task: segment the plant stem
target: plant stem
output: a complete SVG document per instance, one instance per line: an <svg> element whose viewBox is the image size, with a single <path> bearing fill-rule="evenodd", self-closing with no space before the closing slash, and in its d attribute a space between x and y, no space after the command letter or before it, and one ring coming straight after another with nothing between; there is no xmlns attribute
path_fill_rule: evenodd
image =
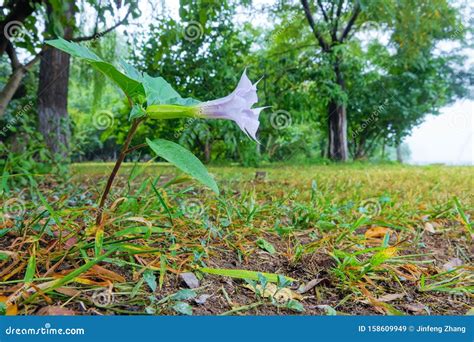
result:
<svg viewBox="0 0 474 342"><path fill-rule="evenodd" d="M128 149L132 139L139 125L143 120L143 118L139 118L134 120L128 132L127 137L122 147L121 151L112 171L109 177L105 188L101 198L96 219L96 225L101 225L102 221L104 207L109 193L114 180L123 161L124 161L125 157L129 151Z"/></svg>
<svg viewBox="0 0 474 342"><path fill-rule="evenodd" d="M131 152L141 148L144 147L148 146L148 144L144 143L142 144L141 144L134 146L130 148L126 151L127 154Z"/></svg>
<svg viewBox="0 0 474 342"><path fill-rule="evenodd" d="M250 310L254 308L258 307L264 304L265 303L260 301L247 305L241 306L237 308L227 311L218 315L223 316L231 315L238 312Z"/></svg>

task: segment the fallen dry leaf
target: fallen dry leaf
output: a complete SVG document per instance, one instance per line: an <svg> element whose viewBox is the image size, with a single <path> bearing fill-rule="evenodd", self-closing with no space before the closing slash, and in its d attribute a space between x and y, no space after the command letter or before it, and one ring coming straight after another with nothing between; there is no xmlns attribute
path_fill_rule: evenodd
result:
<svg viewBox="0 0 474 342"><path fill-rule="evenodd" d="M415 303L411 304L403 304L402 307L409 311L414 312L420 312L425 310L426 309L425 305L418 303Z"/></svg>
<svg viewBox="0 0 474 342"><path fill-rule="evenodd" d="M67 296L72 297L77 295L81 292L80 291L74 288L68 287L60 287L54 290L57 292L63 294Z"/></svg>
<svg viewBox="0 0 474 342"><path fill-rule="evenodd" d="M121 275L117 273L102 267L98 265L93 265L89 271L91 273L97 275L97 276L106 280L114 281L120 283L121 283L125 282L125 278Z"/></svg>
<svg viewBox="0 0 474 342"><path fill-rule="evenodd" d="M373 227L368 229L364 234L366 239L383 239L387 233L387 232L390 233L393 231L391 229L384 227L376 226L378 227Z"/></svg>
<svg viewBox="0 0 474 342"><path fill-rule="evenodd" d="M288 288L283 288L279 289L276 285L272 283L268 283L263 292L263 287L260 285L256 285L256 290L260 293L266 298L274 297L277 302L281 303L285 303L292 299L300 300L304 297ZM255 288L249 284L245 284L244 287L249 289L255 292Z"/></svg>
<svg viewBox="0 0 474 342"><path fill-rule="evenodd" d="M74 311L70 309L59 306L48 306L41 308L36 314L40 316L70 316L75 315L75 311Z"/></svg>
<svg viewBox="0 0 474 342"><path fill-rule="evenodd" d="M186 272L185 273L181 273L180 272L179 277L181 281L186 287L191 288L198 288L200 284L199 280L198 279L193 272Z"/></svg>
<svg viewBox="0 0 474 342"><path fill-rule="evenodd" d="M382 297L374 298L374 299L379 302L388 302L399 299L403 298L406 295L402 293L395 293L393 294L389 294L381 296ZM362 303L368 304L371 303L367 300L363 300Z"/></svg>
<svg viewBox="0 0 474 342"><path fill-rule="evenodd" d="M432 234L435 234L436 232L434 226L430 222L426 222L424 225L424 230Z"/></svg>
<svg viewBox="0 0 474 342"><path fill-rule="evenodd" d="M443 270L448 271L452 270L453 269L462 265L463 265L463 261L461 259L457 258L452 258L446 263L442 266Z"/></svg>
<svg viewBox="0 0 474 342"><path fill-rule="evenodd" d="M323 279L313 279L307 283L299 289L298 288L298 293L300 293L302 294L307 292L314 288L314 287L320 283Z"/></svg>
<svg viewBox="0 0 474 342"><path fill-rule="evenodd" d="M198 297L194 299L195 304L204 305L211 296L212 295L207 294L203 294Z"/></svg>

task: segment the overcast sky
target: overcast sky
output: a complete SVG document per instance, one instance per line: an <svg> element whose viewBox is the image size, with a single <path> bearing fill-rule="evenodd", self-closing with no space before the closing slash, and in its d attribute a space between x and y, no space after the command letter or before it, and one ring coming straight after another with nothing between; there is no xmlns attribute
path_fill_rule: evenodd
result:
<svg viewBox="0 0 474 342"><path fill-rule="evenodd" d="M452 105L441 108L441 114L437 116L428 115L423 123L414 129L411 136L405 140L411 151L411 158L410 163L417 164L442 163L458 165L474 165L474 101L466 100L459 100ZM154 13L147 1L141 0L141 5L144 16L139 20L142 25L150 21L150 13ZM179 19L178 11L179 7L179 1L173 0L163 0L167 8L173 17ZM254 0L254 5L257 7L274 2L273 0ZM469 63L472 64L474 60L474 51L471 49L465 51L469 58ZM254 15L252 22L265 24L270 22L264 18L260 19ZM473 15L473 5L471 2L470 11L466 11L467 15ZM443 50L448 50L453 47L448 44L444 44ZM469 0L463 0L462 3L469 4ZM162 1L156 1L158 5ZM261 13L258 10L253 13ZM249 18L243 18L244 21Z"/></svg>

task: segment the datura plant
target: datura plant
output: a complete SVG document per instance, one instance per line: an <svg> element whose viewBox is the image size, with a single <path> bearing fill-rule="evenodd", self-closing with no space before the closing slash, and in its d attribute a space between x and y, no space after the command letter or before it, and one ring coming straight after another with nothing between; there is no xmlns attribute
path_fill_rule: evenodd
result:
<svg viewBox="0 0 474 342"><path fill-rule="evenodd" d="M117 160L108 180L100 201L96 221L96 225L102 225L103 210L114 179L127 154L136 149L148 145L157 155L171 163L181 170L210 188L218 194L219 190L216 183L199 159L186 149L175 143L167 140L159 139L152 140L147 138L145 144L130 147L131 140L140 124L146 120L159 120L189 117L199 119L225 119L234 121L247 136L257 141L256 135L259 125L259 114L265 107L251 108L258 100L256 85L252 83L244 72L235 90L226 97L204 102L191 98L183 98L161 77L152 77L137 70L123 61L121 71L113 65L103 60L87 48L78 44L61 39L55 39L46 43L73 56L87 62L95 69L101 72L113 81L126 95L131 106L130 117L131 124L127 136Z"/></svg>

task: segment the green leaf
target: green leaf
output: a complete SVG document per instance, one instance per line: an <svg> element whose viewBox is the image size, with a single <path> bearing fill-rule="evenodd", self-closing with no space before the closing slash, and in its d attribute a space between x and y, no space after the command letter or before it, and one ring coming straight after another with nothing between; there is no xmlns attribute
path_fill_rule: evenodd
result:
<svg viewBox="0 0 474 342"><path fill-rule="evenodd" d="M154 192L158 198L158 199L160 203L163 207L167 213L171 224L173 225L173 221L171 212L165 202L158 190L157 190L155 185L156 183L157 182L152 182L151 185Z"/></svg>
<svg viewBox="0 0 474 342"><path fill-rule="evenodd" d="M129 235L139 235L144 234L159 233L163 233L167 232L167 230L159 227L151 226L153 227L143 226L137 226L135 227L129 227L116 232L115 234L113 235L117 237Z"/></svg>
<svg viewBox="0 0 474 342"><path fill-rule="evenodd" d="M454 197L454 201L456 210L462 220L462 222L465 226L470 234L474 234L473 224L470 221L468 217L464 211L460 202L458 198L456 197Z"/></svg>
<svg viewBox="0 0 474 342"><path fill-rule="evenodd" d="M141 72L139 71L134 67L123 60L121 60L120 63L121 66L125 75L139 82L142 82L143 78L143 76Z"/></svg>
<svg viewBox="0 0 474 342"><path fill-rule="evenodd" d="M0 316L6 315L7 310L7 306L5 302L0 302Z"/></svg>
<svg viewBox="0 0 474 342"><path fill-rule="evenodd" d="M181 289L171 296L171 299L178 301L190 299L196 297L196 295L197 295L195 291L190 289Z"/></svg>
<svg viewBox="0 0 474 342"><path fill-rule="evenodd" d="M4 261L9 259L11 257L7 254L2 252L0 252L0 261Z"/></svg>
<svg viewBox="0 0 474 342"><path fill-rule="evenodd" d="M110 63L104 61L94 53L82 45L59 38L60 39L50 40L45 43L67 53L74 57L82 59L90 64L95 69L101 72L113 81L123 90L125 94L135 102L139 102L145 98L145 91L142 84L138 81L123 73ZM131 72L129 68L126 72L130 74Z"/></svg>
<svg viewBox="0 0 474 342"><path fill-rule="evenodd" d="M229 277L241 279L248 279L256 281L259 281L259 274L263 275L269 282L277 283L279 274L261 272L257 272L253 271L236 269L227 269L205 268L198 269L202 272L215 275L227 276ZM289 281L295 281L295 279L284 276Z"/></svg>
<svg viewBox="0 0 474 342"><path fill-rule="evenodd" d="M298 312L304 312L305 310L303 304L296 300L292 299L291 299L286 303L286 307L291 310Z"/></svg>
<svg viewBox="0 0 474 342"><path fill-rule="evenodd" d="M152 105L163 104L175 104L179 105L188 106L194 105L200 103L200 101L190 98L182 98L179 94L164 78L160 77L152 77L146 74L145 74L143 78L143 86L145 90L147 103L148 106Z"/></svg>
<svg viewBox="0 0 474 342"><path fill-rule="evenodd" d="M89 261L83 265L77 268L73 271L69 273L65 276L54 281L46 289L42 289L43 293L48 293L70 282L74 281L74 279L85 272L87 272L90 268L99 263L105 259L111 254L117 251L117 248L113 248L100 256L93 259ZM38 293L35 293L29 298L32 299L38 295Z"/></svg>
<svg viewBox="0 0 474 342"><path fill-rule="evenodd" d="M192 312L192 308L188 303L182 302L177 302L172 308L177 312L184 315L189 315L189 316L193 314Z"/></svg>
<svg viewBox="0 0 474 342"><path fill-rule="evenodd" d="M264 239L263 238L259 238L256 242L256 245L262 249L270 253L270 254L274 254L276 251L275 247L270 243Z"/></svg>
<svg viewBox="0 0 474 342"><path fill-rule="evenodd" d="M164 282L164 278L166 273L166 265L167 267L166 257L163 255L161 255L160 258L160 267L159 284L159 288L161 291Z"/></svg>
<svg viewBox="0 0 474 342"><path fill-rule="evenodd" d="M32 254L29 259L27 267L25 274L24 281L26 283L31 283L34 277L36 270L36 261L35 254Z"/></svg>
<svg viewBox="0 0 474 342"><path fill-rule="evenodd" d="M157 139L153 141L146 139L147 143L154 152L159 156L171 163L184 172L188 174L211 189L218 194L219 190L215 180L211 177L201 161L190 152L181 146L173 142L161 139Z"/></svg>
<svg viewBox="0 0 474 342"><path fill-rule="evenodd" d="M319 307L325 310L326 314L326 315L331 316L336 316L337 314L337 312L332 306L328 305L322 305L320 306Z"/></svg>
<svg viewBox="0 0 474 342"><path fill-rule="evenodd" d="M157 289L157 285L156 278L152 271L150 270L144 271L143 278L153 292Z"/></svg>
<svg viewBox="0 0 474 342"><path fill-rule="evenodd" d="M387 230L387 233L386 233L382 242L381 248L382 247L384 247L385 248L389 246L390 234Z"/></svg>
<svg viewBox="0 0 474 342"><path fill-rule="evenodd" d="M145 110L139 105L138 104L134 104L130 112L129 119L131 121L134 119L145 116L146 114Z"/></svg>
<svg viewBox="0 0 474 342"><path fill-rule="evenodd" d="M180 97L179 93L176 92L168 82L161 77L157 77L155 78L148 75L144 75L143 81L143 85L146 93L147 105L160 104L170 104L174 103L173 100Z"/></svg>
<svg viewBox="0 0 474 342"><path fill-rule="evenodd" d="M95 235L95 242L94 246L95 256L98 257L100 256L103 248L104 234L104 233L103 229L98 229Z"/></svg>

